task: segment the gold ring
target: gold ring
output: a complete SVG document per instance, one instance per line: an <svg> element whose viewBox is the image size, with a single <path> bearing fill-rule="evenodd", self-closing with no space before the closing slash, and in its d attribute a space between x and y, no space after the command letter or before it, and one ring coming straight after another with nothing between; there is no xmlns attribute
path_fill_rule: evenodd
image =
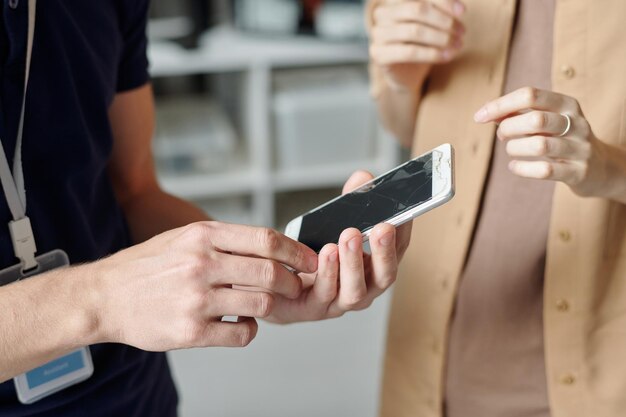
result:
<svg viewBox="0 0 626 417"><path fill-rule="evenodd" d="M567 122L566 128L564 130L560 135L557 136L562 137L568 134L571 128L572 122L571 124L571 119L569 115L562 113L560 114L565 117Z"/></svg>

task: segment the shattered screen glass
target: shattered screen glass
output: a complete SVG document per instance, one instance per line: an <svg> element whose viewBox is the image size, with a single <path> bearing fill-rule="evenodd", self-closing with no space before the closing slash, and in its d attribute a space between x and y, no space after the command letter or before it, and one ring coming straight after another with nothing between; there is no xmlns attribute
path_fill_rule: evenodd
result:
<svg viewBox="0 0 626 417"><path fill-rule="evenodd" d="M304 215L298 240L310 247L318 253L326 243L336 243L342 231L351 227L357 228L363 232L382 222L409 210L432 198L432 153L421 158L410 161L354 191L315 210Z"/></svg>

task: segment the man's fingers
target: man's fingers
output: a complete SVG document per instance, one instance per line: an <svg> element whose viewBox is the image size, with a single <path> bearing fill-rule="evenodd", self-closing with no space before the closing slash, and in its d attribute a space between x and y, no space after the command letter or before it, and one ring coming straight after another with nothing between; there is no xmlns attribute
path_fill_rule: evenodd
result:
<svg viewBox="0 0 626 417"><path fill-rule="evenodd" d="M269 316L273 310L274 300L273 295L265 292L258 292L232 289L228 288L215 289L215 299L217 302L211 304L207 313L209 317L230 316L264 318Z"/></svg>
<svg viewBox="0 0 626 417"><path fill-rule="evenodd" d="M394 227L388 224L383 223L376 226L370 235L370 239L372 270L372 277L370 284L374 285L374 294L378 295L391 286L396 279L398 262L396 248L396 231Z"/></svg>
<svg viewBox="0 0 626 417"><path fill-rule="evenodd" d="M218 249L224 252L230 252L245 256L252 256L270 259L287 265L298 271L305 272L314 272L317 268L317 256L315 252L303 244L295 241L272 229L257 227L211 222L206 222L207 228L208 240Z"/></svg>
<svg viewBox="0 0 626 417"><path fill-rule="evenodd" d="M493 121L498 121L509 115L521 112L527 110L540 110L573 115L580 113L580 108L577 101L571 97L549 91L539 89L530 87L523 87L499 98L489 102L479 109L474 116L475 121L482 123Z"/></svg>
<svg viewBox="0 0 626 417"><path fill-rule="evenodd" d="M362 185L374 178L372 174L366 171L355 171L346 182L343 187L342 194L345 194L355 190Z"/></svg>
<svg viewBox="0 0 626 417"><path fill-rule="evenodd" d="M356 229L352 228L344 231L341 235L339 241L340 277L340 284L339 295L337 301L341 309L345 311L354 309L367 296L367 286L365 281L363 257L363 252L362 248L363 242L361 232Z"/></svg>
<svg viewBox="0 0 626 417"><path fill-rule="evenodd" d="M232 255L224 255L220 262L215 262L213 274L219 274L218 284L227 285L234 285L258 288L293 299L298 297L302 290L302 281L298 276L290 271L280 263L272 260ZM219 267L219 272L214 269Z"/></svg>
<svg viewBox="0 0 626 417"><path fill-rule="evenodd" d="M254 318L241 317L238 322L213 322L207 325L202 340L197 346L204 346L243 347L248 345L256 336L258 329L258 324Z"/></svg>

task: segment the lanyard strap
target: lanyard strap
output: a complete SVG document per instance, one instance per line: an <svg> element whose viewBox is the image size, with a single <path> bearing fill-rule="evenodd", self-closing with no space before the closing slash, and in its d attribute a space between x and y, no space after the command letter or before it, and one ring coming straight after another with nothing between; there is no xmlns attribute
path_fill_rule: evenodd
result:
<svg viewBox="0 0 626 417"><path fill-rule="evenodd" d="M0 179L6 200L14 220L9 223L10 234L12 238L15 255L22 261L23 270L29 270L37 266L34 256L36 252L36 247L30 221L26 215L26 198L21 153L25 113L25 107L30 70L35 27L36 9L36 0L28 0L28 27L26 61L23 94L13 164L13 173L11 172L4 148L0 141Z"/></svg>

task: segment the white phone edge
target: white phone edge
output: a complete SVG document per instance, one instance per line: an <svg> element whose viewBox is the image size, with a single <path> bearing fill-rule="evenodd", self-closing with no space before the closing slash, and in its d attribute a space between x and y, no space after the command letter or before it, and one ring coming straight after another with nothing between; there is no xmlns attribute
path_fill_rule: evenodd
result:
<svg viewBox="0 0 626 417"><path fill-rule="evenodd" d="M433 169L432 198L408 211L387 220L384 222L397 227L431 210L444 204L452 199L455 193L454 170L454 165L453 161L454 151L453 147L448 143L439 146L423 154L411 159L411 160L418 159L433 152L440 152L441 156L437 165L433 160ZM315 211L341 197L338 197L295 218L288 223L285 230L285 235L291 239L298 240L302 223L303 216L310 212ZM366 230L362 233L364 242L368 241L372 228ZM399 167L395 167L380 176L386 175Z"/></svg>

